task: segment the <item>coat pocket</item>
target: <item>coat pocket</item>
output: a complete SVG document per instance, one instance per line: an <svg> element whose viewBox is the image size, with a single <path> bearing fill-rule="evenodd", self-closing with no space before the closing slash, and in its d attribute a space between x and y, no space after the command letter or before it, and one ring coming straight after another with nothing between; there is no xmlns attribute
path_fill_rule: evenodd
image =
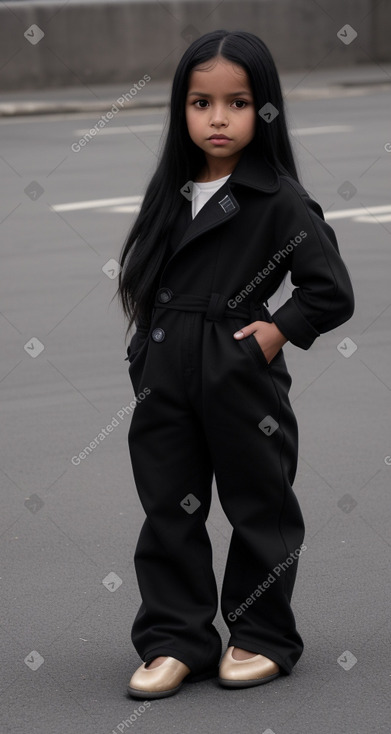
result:
<svg viewBox="0 0 391 734"><path fill-rule="evenodd" d="M129 358L128 374L134 390L135 395L139 392L141 380L143 375L146 363L148 346L149 344L148 334L145 334L140 342L137 342L137 350L132 343L128 348Z"/></svg>
<svg viewBox="0 0 391 734"><path fill-rule="evenodd" d="M262 367L269 367L269 363L267 360L265 355L254 334L250 334L249 336L244 338L243 341L247 341L251 351L255 356L255 358Z"/></svg>
<svg viewBox="0 0 391 734"><path fill-rule="evenodd" d="M262 368L269 367L269 364L262 349L253 333L250 335L241 339L237 340L241 345L242 343L242 348L250 355L255 362L257 366ZM243 324L238 320L236 323L236 330L240 330Z"/></svg>
<svg viewBox="0 0 391 734"><path fill-rule="evenodd" d="M129 345L127 348L127 356L124 360L129 360L129 368L137 358L149 334L149 330L144 330L137 329L132 337Z"/></svg>
<svg viewBox="0 0 391 734"><path fill-rule="evenodd" d="M265 355L254 334L252 334L247 337L239 341L247 342L246 346L248 350L251 354L255 360L258 366L264 368L266 367L269 371L273 371L273 368L278 366L284 358L282 348L278 351L272 359L268 362Z"/></svg>

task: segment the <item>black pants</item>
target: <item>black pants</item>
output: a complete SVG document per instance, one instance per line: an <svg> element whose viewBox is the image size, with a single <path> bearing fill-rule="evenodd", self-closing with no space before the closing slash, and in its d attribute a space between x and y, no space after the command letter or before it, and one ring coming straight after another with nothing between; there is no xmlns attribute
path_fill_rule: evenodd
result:
<svg viewBox="0 0 391 734"><path fill-rule="evenodd" d="M288 396L291 383L282 349L269 364L253 335L237 342L231 334L255 318L270 320L262 313L246 319L232 314L233 318L195 311L157 306L153 313L151 330L128 370L137 399L129 430L129 449L137 491L146 514L133 558L142 601L132 627L131 639L142 660L148 661L160 655L171 655L186 663L194 675L218 664L222 653L221 638L213 624L218 606L217 588L212 566L212 550L205 524L210 510L212 477L214 473L221 506L233 528L222 588L221 611L230 632L229 644L262 654L278 663L285 674L289 674L303 651L303 642L297 630L290 603L304 534L303 517L292 486L296 471L298 447L297 424ZM163 329L163 340L154 342L153 333L155 328Z"/></svg>

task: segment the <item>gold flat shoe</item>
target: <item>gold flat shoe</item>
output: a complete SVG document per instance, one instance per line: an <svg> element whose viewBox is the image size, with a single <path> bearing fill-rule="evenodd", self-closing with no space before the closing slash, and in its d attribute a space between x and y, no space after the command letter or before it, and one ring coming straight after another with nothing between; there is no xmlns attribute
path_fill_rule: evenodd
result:
<svg viewBox="0 0 391 734"><path fill-rule="evenodd" d="M277 663L260 654L257 654L250 658L242 660L237 660L231 655L235 646L229 646L220 663L218 682L225 687L249 687L266 683L276 678L280 675L280 669Z"/></svg>
<svg viewBox="0 0 391 734"><path fill-rule="evenodd" d="M191 671L187 665L173 657L167 656L165 660L159 665L153 668L149 668L145 662L135 671L130 680L127 689L128 693L138 698L161 698L175 694L182 686L183 680Z"/></svg>

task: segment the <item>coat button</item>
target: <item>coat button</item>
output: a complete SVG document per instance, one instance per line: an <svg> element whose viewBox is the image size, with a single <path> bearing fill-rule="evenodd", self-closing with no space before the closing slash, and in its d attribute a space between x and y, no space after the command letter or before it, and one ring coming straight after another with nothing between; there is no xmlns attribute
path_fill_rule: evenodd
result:
<svg viewBox="0 0 391 734"><path fill-rule="evenodd" d="M160 302L163 303L169 302L172 298L173 294L171 290L167 288L163 288L159 290L157 297Z"/></svg>
<svg viewBox="0 0 391 734"><path fill-rule="evenodd" d="M152 339L156 342L160 342L164 340L165 338L165 331L161 328L155 328L152 332L151 337L152 335Z"/></svg>

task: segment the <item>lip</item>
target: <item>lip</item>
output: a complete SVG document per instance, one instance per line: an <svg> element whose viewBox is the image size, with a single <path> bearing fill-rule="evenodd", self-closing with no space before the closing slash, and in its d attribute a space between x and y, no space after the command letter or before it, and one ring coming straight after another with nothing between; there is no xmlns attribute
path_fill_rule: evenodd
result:
<svg viewBox="0 0 391 734"><path fill-rule="evenodd" d="M223 136L216 135L211 137L207 139L214 145L218 147L222 147L230 142L232 142L232 140L226 136L222 135Z"/></svg>
<svg viewBox="0 0 391 734"><path fill-rule="evenodd" d="M231 140L231 139L224 135L216 134L209 136L208 140Z"/></svg>

